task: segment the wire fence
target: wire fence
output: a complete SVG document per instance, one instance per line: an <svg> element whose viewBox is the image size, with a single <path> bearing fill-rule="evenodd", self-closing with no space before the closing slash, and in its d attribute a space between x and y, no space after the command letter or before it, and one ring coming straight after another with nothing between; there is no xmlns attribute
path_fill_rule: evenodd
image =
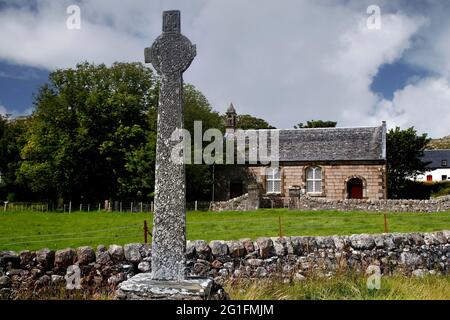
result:
<svg viewBox="0 0 450 320"><path fill-rule="evenodd" d="M86 203L78 202L70 202L58 205L43 203L9 203L5 201L3 204L3 212L61 212L65 213L80 212L126 212L135 213L154 212L155 207L153 202L121 202L123 201L107 202ZM207 211L211 209L211 201L193 201L191 202L186 202L186 210L191 211Z"/></svg>
<svg viewBox="0 0 450 320"><path fill-rule="evenodd" d="M391 215L377 215L377 219L365 222L350 222L337 216L333 221L325 224L314 220L304 221L304 217L298 218L290 216L277 216L272 215L267 217L261 216L255 223L255 218L223 218L216 214L212 214L211 218L200 221L192 221L188 218L187 225L188 239L191 234L211 240L219 238L236 239L252 236L274 236L278 237L325 234L334 234L338 230L350 234L367 232L371 233L396 232L409 228L412 233L423 223L423 216L404 216L400 220L398 214ZM44 233L7 236L3 233L0 237L0 250L21 248L54 246L78 246L95 243L99 244L103 241L108 242L103 244L113 243L117 240L127 239L131 242L141 242L146 243L151 242L152 235L150 231L152 226L145 221L138 222L124 225L69 232ZM429 214L426 218L427 226L433 230L450 230L450 216L446 214Z"/></svg>

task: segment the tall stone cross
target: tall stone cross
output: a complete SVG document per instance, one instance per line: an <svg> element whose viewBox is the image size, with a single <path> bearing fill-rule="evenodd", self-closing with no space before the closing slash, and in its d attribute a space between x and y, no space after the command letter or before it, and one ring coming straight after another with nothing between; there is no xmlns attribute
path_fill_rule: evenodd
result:
<svg viewBox="0 0 450 320"><path fill-rule="evenodd" d="M152 256L152 272L151 276L153 280L183 280L185 276L186 226L185 195L185 170L184 163L180 163L171 159L172 148L180 142L171 141L171 135L175 130L183 128L183 81L182 74L190 65L196 55L196 47L185 36L180 33L180 11L163 11L163 17L162 34L157 38L151 47L145 49L145 63L151 63L160 76L160 87L157 126L157 140L155 182L155 209L153 223Z"/></svg>

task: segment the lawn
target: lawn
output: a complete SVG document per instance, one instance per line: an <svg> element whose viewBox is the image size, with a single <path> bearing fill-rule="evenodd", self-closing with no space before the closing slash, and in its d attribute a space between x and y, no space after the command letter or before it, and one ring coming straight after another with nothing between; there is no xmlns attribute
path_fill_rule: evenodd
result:
<svg viewBox="0 0 450 320"><path fill-rule="evenodd" d="M0 250L21 250L25 249L34 250L46 247L53 249L86 245L96 246L100 244L108 245L113 243L120 244L135 242L143 242L143 221L147 220L151 231L152 215L148 213L90 212L57 213L19 212L0 212ZM382 233L384 229L384 220L383 215L378 213L315 211L302 212L283 209L262 209L257 211L245 212L187 212L187 237L192 240L199 239L209 240L218 239L228 240L247 237L254 239L261 236L277 236L280 231L280 219L281 221L281 231L284 236L299 235L348 235L358 233ZM388 232L434 231L450 229L450 212L444 213L396 213L388 214Z"/></svg>

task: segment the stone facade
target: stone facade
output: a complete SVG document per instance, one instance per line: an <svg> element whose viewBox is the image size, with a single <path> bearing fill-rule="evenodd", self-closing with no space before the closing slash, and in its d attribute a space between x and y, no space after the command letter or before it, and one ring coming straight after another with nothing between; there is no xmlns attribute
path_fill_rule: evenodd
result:
<svg viewBox="0 0 450 320"><path fill-rule="evenodd" d="M306 192L306 169L312 166L321 168L322 172L322 192L311 196L335 200L348 199L349 197L347 185L348 181L353 178L361 179L363 183L363 199L386 199L385 189L385 179L386 165L382 164L359 164L355 165L349 164L329 164L323 165L316 163L317 164L280 166L281 176L281 188L280 197L289 197L289 189L295 186L299 186L304 195ZM267 193L265 180L264 167L250 167L249 169L256 177L256 181L260 181L262 190Z"/></svg>
<svg viewBox="0 0 450 320"><path fill-rule="evenodd" d="M348 271L365 272L370 265L378 266L383 275L399 274L417 276L428 274L448 274L450 266L450 230L441 232L421 233L362 234L347 236L290 237L278 238L260 238L255 241L248 239L223 241L219 240L208 242L202 240L188 241L186 255L188 276L198 276L212 278L220 285L226 280L232 278L254 278L277 277L297 280L312 276L322 275L331 276L335 273ZM132 244L123 246L110 246L109 250L100 245L95 253L90 247L82 247L77 250L67 249L55 251L44 249L35 252L25 251L18 253L11 251L0 252L0 299L13 299L27 291L31 291L36 299L44 290L65 285L66 268L74 263L79 266L81 273L81 286L83 290L105 288L114 288L137 274L148 274L151 270L151 247L143 244Z"/></svg>

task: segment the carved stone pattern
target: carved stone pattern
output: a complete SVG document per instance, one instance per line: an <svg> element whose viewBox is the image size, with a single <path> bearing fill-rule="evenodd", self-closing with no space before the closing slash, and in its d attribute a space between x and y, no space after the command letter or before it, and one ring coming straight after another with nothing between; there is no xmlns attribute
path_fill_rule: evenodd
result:
<svg viewBox="0 0 450 320"><path fill-rule="evenodd" d="M151 63L160 75L167 75L175 73L182 73L189 67L196 54L196 49L186 37L177 33L164 33L156 39L151 48Z"/></svg>

